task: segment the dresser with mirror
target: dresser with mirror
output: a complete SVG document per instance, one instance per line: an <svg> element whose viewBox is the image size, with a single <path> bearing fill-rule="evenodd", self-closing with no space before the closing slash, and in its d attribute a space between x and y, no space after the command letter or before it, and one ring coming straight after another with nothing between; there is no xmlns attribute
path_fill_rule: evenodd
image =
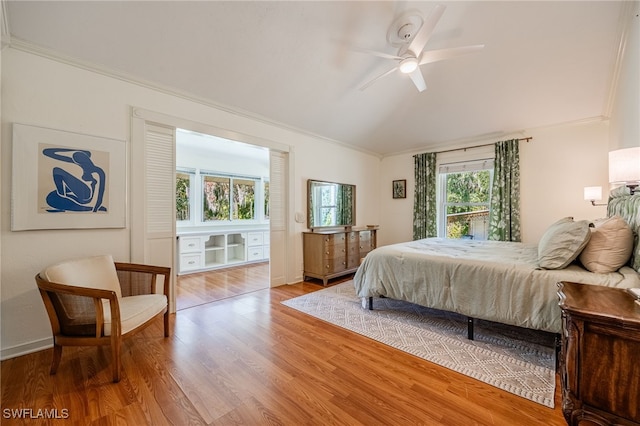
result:
<svg viewBox="0 0 640 426"><path fill-rule="evenodd" d="M377 227L355 228L355 211L356 189L354 185L314 180L309 179L307 185L308 201L307 222L310 232L303 232L304 269L303 279L312 278L321 279L326 286L329 280L355 272L364 256L376 247Z"/></svg>

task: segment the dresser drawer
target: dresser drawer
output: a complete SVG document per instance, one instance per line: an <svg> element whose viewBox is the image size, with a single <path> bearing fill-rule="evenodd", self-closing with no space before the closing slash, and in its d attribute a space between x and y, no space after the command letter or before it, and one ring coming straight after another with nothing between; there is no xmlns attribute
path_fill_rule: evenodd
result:
<svg viewBox="0 0 640 426"><path fill-rule="evenodd" d="M361 243L364 241L370 241L372 240L371 235L372 234L371 231L360 231L359 234L359 239Z"/></svg>
<svg viewBox="0 0 640 426"><path fill-rule="evenodd" d="M182 253L198 252L202 250L202 240L200 236L185 237L181 236L179 239L179 252Z"/></svg>
<svg viewBox="0 0 640 426"><path fill-rule="evenodd" d="M250 261L254 261L263 259L263 247L261 246L259 247L249 247L248 249L247 256L247 260Z"/></svg>
<svg viewBox="0 0 640 426"><path fill-rule="evenodd" d="M346 247L344 244L338 245L333 244L329 245L325 244L323 248L323 259L331 259L339 257L345 257L346 253Z"/></svg>
<svg viewBox="0 0 640 426"><path fill-rule="evenodd" d="M338 258L328 259L323 262L324 268L325 273L330 274L346 270L347 268L346 257L340 257Z"/></svg>
<svg viewBox="0 0 640 426"><path fill-rule="evenodd" d="M342 233L338 234L324 235L323 238L324 243L325 247L327 247L333 245L341 245L345 243L346 238L344 233Z"/></svg>
<svg viewBox="0 0 640 426"><path fill-rule="evenodd" d="M261 232L249 232L247 235L247 244L249 247L254 246L261 246L263 243L263 233Z"/></svg>
<svg viewBox="0 0 640 426"><path fill-rule="evenodd" d="M203 258L201 253L196 253L192 254L180 254L180 271L186 271L190 270L199 269L203 267L202 262Z"/></svg>
<svg viewBox="0 0 640 426"><path fill-rule="evenodd" d="M359 249L362 253L362 251L367 252L371 251L374 248L371 240L366 241L368 240L363 241L361 240L359 245Z"/></svg>

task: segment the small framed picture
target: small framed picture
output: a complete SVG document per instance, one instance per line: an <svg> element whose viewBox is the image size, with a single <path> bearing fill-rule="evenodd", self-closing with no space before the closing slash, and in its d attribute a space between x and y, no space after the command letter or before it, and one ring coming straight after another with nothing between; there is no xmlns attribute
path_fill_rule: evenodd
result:
<svg viewBox="0 0 640 426"><path fill-rule="evenodd" d="M392 194L394 199L397 199L406 198L406 180L402 179L404 180L393 180L392 183Z"/></svg>

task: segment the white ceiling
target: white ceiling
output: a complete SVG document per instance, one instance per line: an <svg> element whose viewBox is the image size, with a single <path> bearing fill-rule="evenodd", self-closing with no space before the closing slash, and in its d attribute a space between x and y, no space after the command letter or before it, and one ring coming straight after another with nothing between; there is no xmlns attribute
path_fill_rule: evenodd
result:
<svg viewBox="0 0 640 426"><path fill-rule="evenodd" d="M623 2L567 1L495 1L445 1L445 11L425 49L429 50L484 43L481 53L421 66L428 89L419 94L407 76L394 73L361 92L359 88L364 82L394 66L391 60L356 52L349 45L395 54L397 49L387 45L386 30L397 15L413 9L427 17L436 2L302 1L159 1L124 2L114 1L7 1L8 25L13 45L43 48L70 57L245 113L380 154L427 148L440 148L483 136L498 137L502 134L607 115L620 38Z"/></svg>

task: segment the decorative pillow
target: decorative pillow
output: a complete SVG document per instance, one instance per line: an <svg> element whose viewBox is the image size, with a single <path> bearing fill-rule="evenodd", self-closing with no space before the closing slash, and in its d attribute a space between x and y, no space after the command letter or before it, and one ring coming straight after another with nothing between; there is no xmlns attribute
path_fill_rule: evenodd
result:
<svg viewBox="0 0 640 426"><path fill-rule="evenodd" d="M543 235L538 246L538 262L540 267L546 269L562 269L566 267L574 260L578 257L582 250L587 244L591 236L589 226L590 222L585 220L578 221L574 221L572 217L566 217L551 225Z"/></svg>
<svg viewBox="0 0 640 426"><path fill-rule="evenodd" d="M632 252L634 240L633 232L631 228L621 216L614 216L603 221L594 222L595 227L591 229L591 236L589 241L578 258L585 268L592 272L599 273L608 273L616 271L628 261Z"/></svg>

